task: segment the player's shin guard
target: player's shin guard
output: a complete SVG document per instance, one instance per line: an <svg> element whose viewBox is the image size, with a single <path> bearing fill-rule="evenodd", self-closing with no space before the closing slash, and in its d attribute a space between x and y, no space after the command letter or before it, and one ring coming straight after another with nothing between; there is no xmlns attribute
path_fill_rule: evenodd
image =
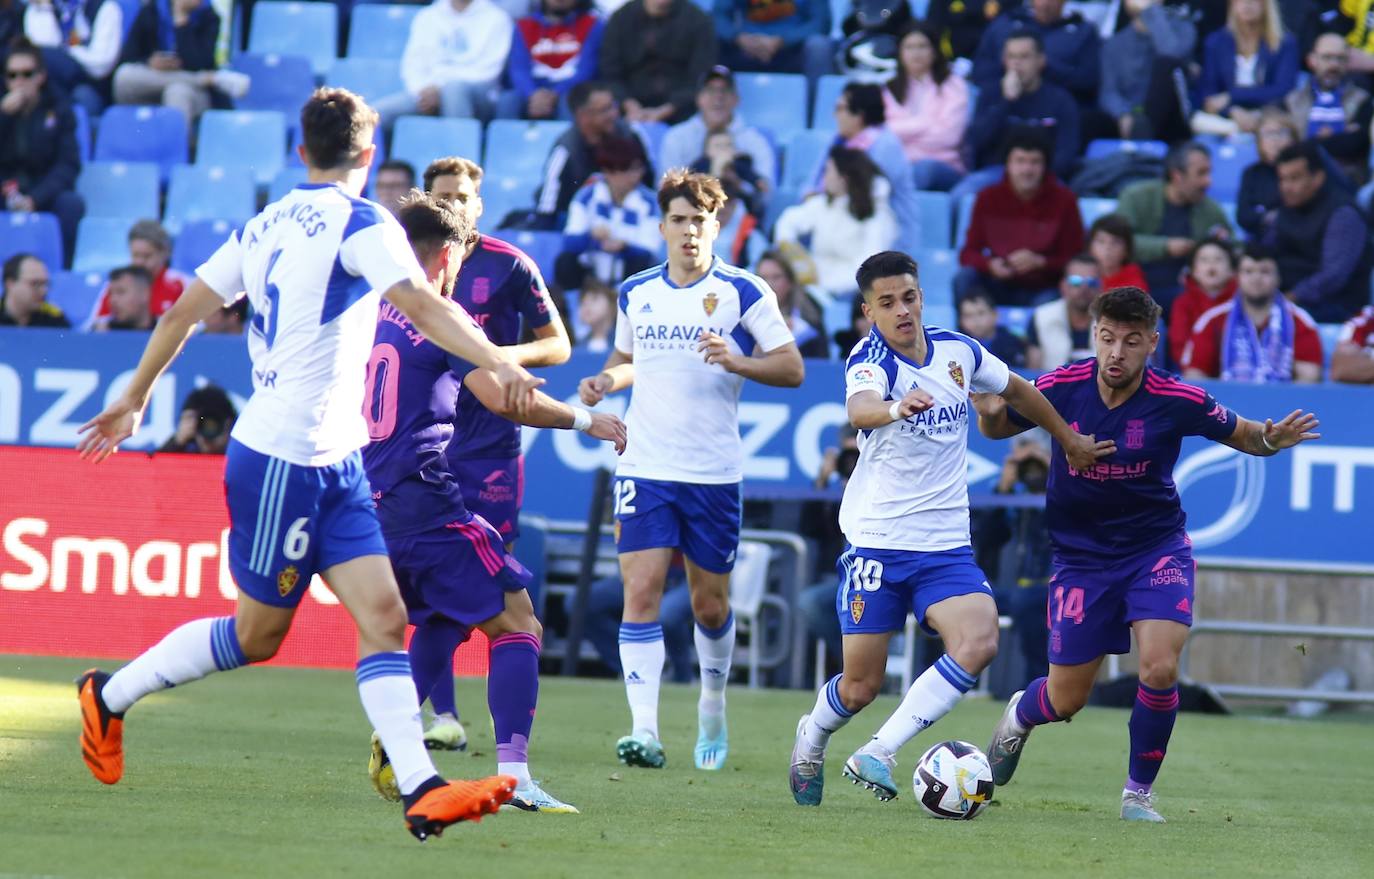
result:
<svg viewBox="0 0 1374 879"><path fill-rule="evenodd" d="M378 653L363 658L357 663L356 676L360 698L366 713L381 741L393 768L399 789L403 796L411 794L420 784L437 775L422 739L419 705L408 658L404 651Z"/></svg>
<svg viewBox="0 0 1374 879"><path fill-rule="evenodd" d="M944 654L914 681L897 709L873 737L889 754L894 754L913 737L948 713L975 684L975 678L966 671L950 655Z"/></svg>
<svg viewBox="0 0 1374 879"><path fill-rule="evenodd" d="M179 627L168 634L157 644L112 675L101 691L101 696L110 711L120 715L141 698L153 692L197 680L217 671L226 671L246 665L248 661L239 643L233 617L196 619Z"/></svg>
<svg viewBox="0 0 1374 879"><path fill-rule="evenodd" d="M1166 689L1154 689L1141 683L1138 688L1136 699L1128 724L1130 743L1129 772L1126 790L1141 793L1149 793L1162 765L1177 715L1179 700L1177 684Z"/></svg>
<svg viewBox="0 0 1374 879"><path fill-rule="evenodd" d="M854 713L845 708L839 694L839 684L842 675L835 675L820 690L808 720L801 734L802 741L812 757L824 751L832 734L845 725L852 718Z"/></svg>
<svg viewBox="0 0 1374 879"><path fill-rule="evenodd" d="M722 625L715 628L708 628L697 622L694 631L694 640L700 668L701 690L699 701L699 712L704 716L720 715L724 711L726 685L728 681L735 644L735 623L732 610Z"/></svg>
<svg viewBox="0 0 1374 879"><path fill-rule="evenodd" d="M538 695L538 664L541 641L530 633L512 633L497 637L491 642L488 681L488 702L495 726L498 774L514 776L521 788L530 784L527 751Z"/></svg>
<svg viewBox="0 0 1374 879"><path fill-rule="evenodd" d="M440 618L428 620L416 627L408 648L408 652L420 704L429 698L435 714L451 713L457 718L452 671L454 651L467 637L467 628L452 620Z"/></svg>
<svg viewBox="0 0 1374 879"><path fill-rule="evenodd" d="M1061 721L1062 719L1050 702L1048 691L1048 681L1046 677L1040 677L1028 684L1016 708L1016 721L1026 731L1036 726Z"/></svg>
<svg viewBox="0 0 1374 879"><path fill-rule="evenodd" d="M632 732L651 732L656 739L658 735L658 707L660 684L666 653L661 625L657 623L621 623L619 635L619 648L627 697L632 714Z"/></svg>

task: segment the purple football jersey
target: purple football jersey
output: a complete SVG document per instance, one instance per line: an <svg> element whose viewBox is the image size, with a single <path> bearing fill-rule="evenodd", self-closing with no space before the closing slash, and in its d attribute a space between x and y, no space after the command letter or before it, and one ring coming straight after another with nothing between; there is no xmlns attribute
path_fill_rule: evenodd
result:
<svg viewBox="0 0 1374 879"><path fill-rule="evenodd" d="M509 243L483 235L471 255L465 259L454 287L453 299L466 309L494 344L502 346L516 344L520 338L522 317L526 326L536 328L548 325L553 317L549 294L538 268L526 254ZM489 411L470 393L460 394L456 432L447 452L453 459L488 458L514 458L520 454L520 433L518 425Z"/></svg>
<svg viewBox="0 0 1374 879"><path fill-rule="evenodd" d="M1130 398L1112 410L1107 408L1098 391L1096 359L1087 359L1070 364L1040 376L1034 383L1075 431L1116 442L1116 452L1100 461L1090 472L1071 469L1061 446L1054 443L1047 495L1047 525L1057 560L1129 556L1185 534L1186 520L1172 474L1184 438L1193 434L1220 441L1234 434L1238 417L1200 387L1183 383L1171 374L1148 366L1140 387ZM1010 420L1023 426L1033 426L1025 417L1009 409Z"/></svg>
<svg viewBox="0 0 1374 879"><path fill-rule="evenodd" d="M445 451L453 436L461 381L475 367L425 339L401 312L388 303L381 304L372 355L367 369L364 413L372 442L363 449L364 464L384 530L389 534L419 531L463 518L466 513L457 481L450 471Z"/></svg>

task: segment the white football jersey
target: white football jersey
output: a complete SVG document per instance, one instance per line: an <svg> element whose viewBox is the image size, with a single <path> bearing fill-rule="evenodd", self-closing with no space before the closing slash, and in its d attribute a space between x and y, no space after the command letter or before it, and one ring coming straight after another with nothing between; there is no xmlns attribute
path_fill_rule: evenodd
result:
<svg viewBox="0 0 1374 879"><path fill-rule="evenodd" d="M368 200L350 196L335 184L300 184L230 237L195 273L228 304L246 293L253 311L248 341L253 370L253 392L230 435L255 451L298 465L320 467L339 462L370 441L362 412L366 371L373 344L380 294L395 284L422 273L402 228L387 210Z"/></svg>
<svg viewBox="0 0 1374 879"><path fill-rule="evenodd" d="M732 352L753 355L756 346L768 352L794 341L772 291L758 276L715 260L703 278L688 287L677 287L668 277L667 263L632 276L621 285L615 339L616 349L633 357L635 378L627 416L628 445L618 464L617 475L695 484L724 484L742 481L742 455L738 419L738 400L744 379L704 360L696 349L701 332L712 331L726 339Z"/></svg>
<svg viewBox="0 0 1374 879"><path fill-rule="evenodd" d="M845 489L840 512L840 527L851 545L862 548L936 552L970 544L966 458L971 407L969 393L1002 393L1011 379L1008 367L976 341L962 334L928 326L924 328L928 360L920 365L891 349L875 327L851 352L846 369L846 399L866 390L877 393L883 400L897 401L917 387L931 395L935 403L929 410L876 429L859 431L859 459Z"/></svg>

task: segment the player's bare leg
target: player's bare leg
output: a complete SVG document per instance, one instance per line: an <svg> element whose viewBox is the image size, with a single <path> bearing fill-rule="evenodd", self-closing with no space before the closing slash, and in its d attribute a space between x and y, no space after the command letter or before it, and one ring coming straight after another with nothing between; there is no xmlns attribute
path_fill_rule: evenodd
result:
<svg viewBox="0 0 1374 879"><path fill-rule="evenodd" d="M1140 654L1139 685L1135 702L1129 722L1130 750L1127 781L1122 794L1121 818L1128 820L1162 823L1166 820L1155 810L1152 788L1165 756L1177 714L1179 701L1177 684L1179 660L1190 629L1182 623L1170 620L1136 620L1132 625Z"/></svg>
<svg viewBox="0 0 1374 879"><path fill-rule="evenodd" d="M802 716L798 723L789 773L789 782L795 801L800 805L820 805L824 783L823 767L826 749L831 736L861 710L873 701L881 689L886 672L887 656L891 633L844 634L842 641L843 671L822 684L811 712Z"/></svg>
<svg viewBox="0 0 1374 879"><path fill-rule="evenodd" d="M357 676L360 699L392 767L405 807L405 818L409 831L420 840L440 834L447 825L466 820L476 821L510 799L515 787L515 778L496 776L478 781L446 782L438 776L423 742L417 695L404 645L407 615L387 556L368 554L328 568L322 575L357 624L359 645Z"/></svg>
<svg viewBox="0 0 1374 879"><path fill-rule="evenodd" d="M624 590L624 608L619 637L619 648L627 697L632 715L632 733L618 740L616 748L618 760L631 766L661 768L665 761L658 729L658 702L665 652L662 629L659 619L660 605L673 553L672 548L653 548L619 554Z"/></svg>
<svg viewBox="0 0 1374 879"><path fill-rule="evenodd" d="M696 769L719 770L724 766L728 753L728 731L725 712L725 689L728 682L735 643L735 627L729 599L730 574L710 571L700 567L689 558L685 562L695 624L694 639L699 662L701 689L698 705L699 730L694 755Z"/></svg>
<svg viewBox="0 0 1374 879"><path fill-rule="evenodd" d="M1086 705L1103 658L1099 657L1086 663L1071 665L1050 664L1048 677L1038 678L1013 695L995 729L987 753L996 785L1002 786L1011 780L1031 731L1035 726L1069 719Z"/></svg>

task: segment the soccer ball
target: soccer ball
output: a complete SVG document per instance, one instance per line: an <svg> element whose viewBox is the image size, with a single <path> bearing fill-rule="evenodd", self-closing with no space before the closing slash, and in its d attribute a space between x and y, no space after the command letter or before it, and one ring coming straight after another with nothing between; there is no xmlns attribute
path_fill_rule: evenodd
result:
<svg viewBox="0 0 1374 879"><path fill-rule="evenodd" d="M930 748L918 761L913 778L915 798L927 813L938 818L967 820L976 817L993 798L994 784L989 762L983 752L972 744L961 741L945 741Z"/></svg>

